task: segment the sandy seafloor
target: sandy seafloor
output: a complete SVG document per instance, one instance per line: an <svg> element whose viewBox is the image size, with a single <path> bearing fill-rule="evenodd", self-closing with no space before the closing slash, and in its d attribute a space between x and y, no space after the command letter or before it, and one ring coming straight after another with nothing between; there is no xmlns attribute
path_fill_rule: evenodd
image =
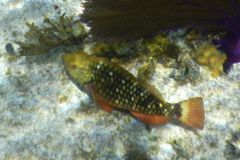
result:
<svg viewBox="0 0 240 160"><path fill-rule="evenodd" d="M202 96L204 100L205 112L206 116L204 129L194 132L173 124L155 127L150 130L146 129L145 125L127 114L115 111L110 114L105 112L91 102L86 94L80 91L65 75L60 55L53 55L34 58L21 57L15 60L10 60L5 48L6 43L12 43L16 51L18 46L13 44L14 40L23 40L23 35L27 28L24 23L28 21L40 24L44 16L55 17L64 12L68 15L77 15L82 12L81 1L71 0L0 0L0 7L0 159L112 159L116 160L125 159L150 159L154 160L177 159L211 160L238 159L240 149L240 64L236 64L229 73L217 78L212 78L208 72L201 68L203 79L195 84L176 85L176 81L168 78L169 70L158 64L156 73L151 82L163 95L169 102L177 102L195 96ZM179 145L171 145L174 140ZM55 9L54 5L58 5L59 9Z"/></svg>

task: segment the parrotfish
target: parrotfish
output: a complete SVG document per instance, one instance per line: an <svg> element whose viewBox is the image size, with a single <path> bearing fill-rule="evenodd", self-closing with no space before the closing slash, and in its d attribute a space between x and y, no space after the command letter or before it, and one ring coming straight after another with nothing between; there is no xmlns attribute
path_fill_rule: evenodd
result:
<svg viewBox="0 0 240 160"><path fill-rule="evenodd" d="M176 103L172 103L166 102L157 89L143 80L136 79L136 77L119 65L106 59L87 54L84 52L80 52L76 53L72 53L63 55L63 59L66 72L70 79L82 90L89 94L98 105L103 108L106 112L110 112L114 109L126 110L137 119L147 124L166 124L172 120L176 120L189 127L193 128L202 129L204 126L204 112L203 101L201 97L196 97Z"/></svg>

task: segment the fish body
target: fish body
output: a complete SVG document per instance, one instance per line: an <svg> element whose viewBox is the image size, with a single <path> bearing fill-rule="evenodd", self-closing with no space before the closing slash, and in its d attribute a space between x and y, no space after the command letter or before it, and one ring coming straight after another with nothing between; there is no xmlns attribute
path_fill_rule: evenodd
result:
<svg viewBox="0 0 240 160"><path fill-rule="evenodd" d="M152 86L146 82L138 79L117 64L109 61L106 59L88 55L83 52L78 53L64 54L63 58L67 74L69 77L78 87L91 95L96 103L100 105L106 112L111 112L113 108L126 110L138 119L148 124L163 124L167 123L172 119L177 119L186 125L195 128L203 128L204 122L204 111L201 97L197 97L174 104L166 102L157 90Z"/></svg>

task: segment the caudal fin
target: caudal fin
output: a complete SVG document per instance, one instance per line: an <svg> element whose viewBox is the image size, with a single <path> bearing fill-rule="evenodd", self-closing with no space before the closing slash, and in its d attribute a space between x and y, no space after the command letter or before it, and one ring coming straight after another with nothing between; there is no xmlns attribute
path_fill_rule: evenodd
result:
<svg viewBox="0 0 240 160"><path fill-rule="evenodd" d="M181 116L177 119L179 119L179 121L188 126L194 128L203 129L204 125L204 121L205 117L204 112L203 102L201 97L195 97L197 98L192 98L188 100L183 101L179 103L181 108Z"/></svg>

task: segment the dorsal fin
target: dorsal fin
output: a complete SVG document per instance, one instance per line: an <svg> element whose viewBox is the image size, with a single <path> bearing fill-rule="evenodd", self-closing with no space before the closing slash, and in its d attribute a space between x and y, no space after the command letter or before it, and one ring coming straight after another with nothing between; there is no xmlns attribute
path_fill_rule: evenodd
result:
<svg viewBox="0 0 240 160"><path fill-rule="evenodd" d="M143 80L138 80L138 82L142 84L146 90L147 90L161 101L164 102L164 99L161 94L154 86L150 85L147 81Z"/></svg>

